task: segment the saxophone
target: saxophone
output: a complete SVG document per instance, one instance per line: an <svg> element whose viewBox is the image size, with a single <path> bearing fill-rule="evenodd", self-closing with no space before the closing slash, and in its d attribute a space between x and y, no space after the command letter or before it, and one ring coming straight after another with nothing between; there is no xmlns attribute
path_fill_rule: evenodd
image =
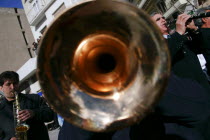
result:
<svg viewBox="0 0 210 140"><path fill-rule="evenodd" d="M29 124L28 126L25 122L20 121L18 118L18 112L21 110L19 101L19 97L17 93L15 93L15 101L13 103L13 109L15 128L15 133L17 140L27 140L27 132L29 128Z"/></svg>

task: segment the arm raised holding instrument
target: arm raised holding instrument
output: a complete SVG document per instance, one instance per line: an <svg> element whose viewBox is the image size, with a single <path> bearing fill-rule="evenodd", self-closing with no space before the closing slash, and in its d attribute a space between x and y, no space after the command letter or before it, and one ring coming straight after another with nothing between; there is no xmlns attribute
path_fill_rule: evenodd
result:
<svg viewBox="0 0 210 140"><path fill-rule="evenodd" d="M198 46L194 39L190 39L188 38L190 37L185 34L187 28L196 29L192 20L189 24L189 18L190 20L191 16L186 14L181 14L177 17L176 24L176 28L174 33L169 36L171 37L166 39L166 42L167 41L171 56L171 62L172 70L176 76L178 76L182 78L187 78L192 80L192 79L199 83L206 89L210 92L210 89L208 81L204 73L203 72L199 61L197 55L200 51ZM151 15L152 20L154 21L159 28L163 35L163 36L167 35L167 34L170 29L167 29L167 24L166 19L160 17L163 17L163 15L159 13L157 13Z"/></svg>
<svg viewBox="0 0 210 140"><path fill-rule="evenodd" d="M176 32L180 34L180 35L184 35L186 31L187 26L186 25L186 24L188 20L191 16L183 13L184 14L179 15L176 22Z"/></svg>

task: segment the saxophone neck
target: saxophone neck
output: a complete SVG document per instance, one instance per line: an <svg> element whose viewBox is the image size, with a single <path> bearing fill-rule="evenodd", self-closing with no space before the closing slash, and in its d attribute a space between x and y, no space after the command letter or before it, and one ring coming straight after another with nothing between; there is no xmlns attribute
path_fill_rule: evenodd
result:
<svg viewBox="0 0 210 140"><path fill-rule="evenodd" d="M19 96L17 92L13 92L14 98L13 96L14 102L14 104L18 104L17 103L19 99Z"/></svg>
<svg viewBox="0 0 210 140"><path fill-rule="evenodd" d="M19 102L19 96L16 92L15 94L15 101L18 102Z"/></svg>

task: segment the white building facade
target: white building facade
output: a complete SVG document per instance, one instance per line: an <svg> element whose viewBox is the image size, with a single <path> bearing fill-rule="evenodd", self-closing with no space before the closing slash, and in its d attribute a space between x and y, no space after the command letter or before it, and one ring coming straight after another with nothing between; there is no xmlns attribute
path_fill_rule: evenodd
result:
<svg viewBox="0 0 210 140"><path fill-rule="evenodd" d="M32 33L36 42L37 44L37 42L43 34L44 32L47 28L59 14L63 12L66 8L74 5L83 0L22 0L22 2L26 15L27 18L31 28ZM37 56L35 56L35 57L28 60L17 72L20 76L21 89L25 89L21 92L30 93L36 93L40 92L41 89L39 83L36 78L36 74Z"/></svg>
<svg viewBox="0 0 210 140"><path fill-rule="evenodd" d="M38 39L42 35L45 30L56 17L57 16L65 9L68 7L79 1L73 0L22 0L23 6L30 25L31 25L31 29L35 39Z"/></svg>

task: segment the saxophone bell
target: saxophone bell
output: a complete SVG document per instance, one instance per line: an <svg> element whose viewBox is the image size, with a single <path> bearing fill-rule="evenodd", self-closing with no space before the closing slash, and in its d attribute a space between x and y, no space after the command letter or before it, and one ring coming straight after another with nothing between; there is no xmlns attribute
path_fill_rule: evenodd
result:
<svg viewBox="0 0 210 140"><path fill-rule="evenodd" d="M17 92L15 92L17 91L13 92L15 96L15 101L13 103L13 109L15 128L15 133L17 140L27 140L27 132L29 129L29 125L28 125L24 122L23 122L19 119L18 118L18 114L21 109L20 106L19 100L19 96Z"/></svg>

